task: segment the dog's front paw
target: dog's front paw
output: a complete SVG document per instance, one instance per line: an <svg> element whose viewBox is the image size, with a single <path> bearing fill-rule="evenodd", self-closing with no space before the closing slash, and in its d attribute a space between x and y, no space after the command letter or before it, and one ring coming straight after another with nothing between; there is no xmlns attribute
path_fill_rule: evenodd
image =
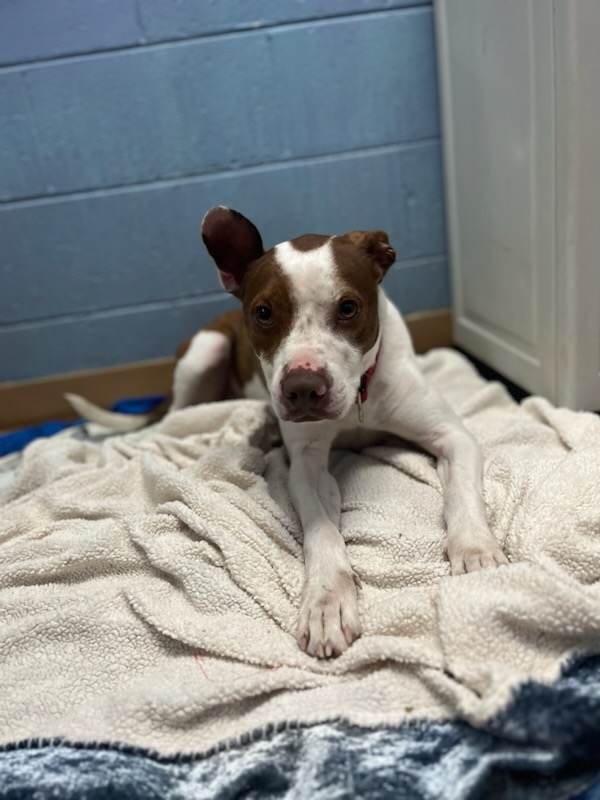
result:
<svg viewBox="0 0 600 800"><path fill-rule="evenodd" d="M347 649L354 640L360 636L361 630L358 612L356 577L349 571L340 570L311 576L306 581L302 595L297 635L298 645L309 654L321 658L327 658L339 655Z"/></svg>
<svg viewBox="0 0 600 800"><path fill-rule="evenodd" d="M476 535L472 535L449 538L446 548L447 555L451 565L452 574L456 575L504 565L509 563L507 558L498 543L489 531L484 531Z"/></svg>

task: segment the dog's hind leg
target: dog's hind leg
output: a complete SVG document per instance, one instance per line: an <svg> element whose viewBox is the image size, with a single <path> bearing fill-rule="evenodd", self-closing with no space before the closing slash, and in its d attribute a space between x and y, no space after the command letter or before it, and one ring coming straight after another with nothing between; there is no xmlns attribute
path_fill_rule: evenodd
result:
<svg viewBox="0 0 600 800"><path fill-rule="evenodd" d="M224 333L213 330L203 330L195 335L176 364L173 381L173 395L170 410L174 411L195 404L212 402L224 399L228 390L231 374L232 351L233 347L231 338Z"/></svg>
<svg viewBox="0 0 600 800"><path fill-rule="evenodd" d="M231 366L233 346L232 337L220 331L204 330L195 335L178 353L179 357L174 372L172 398L169 407L166 401L151 412L144 414L125 414L108 411L77 395L65 394L66 399L77 413L85 420L97 423L114 431L127 432L138 430L161 419L167 411L177 410L193 404L210 402L224 399L228 390L231 376Z"/></svg>

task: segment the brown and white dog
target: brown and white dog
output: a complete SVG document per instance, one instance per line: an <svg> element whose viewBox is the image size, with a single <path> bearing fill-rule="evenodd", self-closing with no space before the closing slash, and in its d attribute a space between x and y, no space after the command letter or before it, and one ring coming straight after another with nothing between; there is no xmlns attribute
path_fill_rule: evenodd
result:
<svg viewBox="0 0 600 800"><path fill-rule="evenodd" d="M297 631L298 644L309 653L322 658L340 654L360 635L356 581L340 530L340 492L328 469L329 449L341 439L363 446L374 434L391 433L416 443L437 458L439 476L444 488L444 511L447 530L446 550L454 575L508 563L488 527L482 495L482 458L478 444L446 403L427 383L419 369L404 321L379 284L396 255L383 231L357 231L337 236L307 235L280 244L265 252L257 227L239 213L221 206L209 210L202 222L202 238L216 264L223 287L241 300L241 309L223 314L182 347L175 370L171 410L222 398L233 389L247 397L269 399L280 422L282 436L290 461L289 491L304 531L305 578ZM111 414L73 396L71 402L84 417L123 430L142 426L148 419Z"/></svg>

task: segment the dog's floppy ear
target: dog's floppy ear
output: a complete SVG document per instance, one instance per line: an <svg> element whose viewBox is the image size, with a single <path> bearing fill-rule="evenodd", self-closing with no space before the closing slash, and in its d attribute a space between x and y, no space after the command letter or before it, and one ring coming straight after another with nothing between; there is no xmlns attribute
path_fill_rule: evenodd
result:
<svg viewBox="0 0 600 800"><path fill-rule="evenodd" d="M375 265L378 282L382 280L389 267L393 264L396 259L396 253L389 241L388 235L383 230L373 230L369 231L353 231L345 235L353 244L361 249L369 255Z"/></svg>
<svg viewBox="0 0 600 800"><path fill-rule="evenodd" d="M264 253L261 236L255 225L237 211L221 206L210 209L204 217L201 224L201 233L205 246L217 265L221 283L227 291L235 294L239 289L248 265Z"/></svg>

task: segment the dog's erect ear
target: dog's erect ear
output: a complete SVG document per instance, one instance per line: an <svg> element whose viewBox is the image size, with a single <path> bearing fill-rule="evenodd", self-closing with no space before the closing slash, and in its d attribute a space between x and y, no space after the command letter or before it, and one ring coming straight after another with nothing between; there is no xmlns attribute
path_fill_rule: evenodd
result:
<svg viewBox="0 0 600 800"><path fill-rule="evenodd" d="M210 209L204 217L201 224L201 233L205 246L216 263L222 285L227 291L235 294L240 287L246 270L250 263L264 254L261 236L255 225L237 211L221 206Z"/></svg>
<svg viewBox="0 0 600 800"><path fill-rule="evenodd" d="M356 246L360 248L370 256L376 268L378 281L382 280L389 267L393 264L396 259L396 252L390 244L388 236L384 231L378 230L372 230L370 231L354 231L344 235Z"/></svg>

